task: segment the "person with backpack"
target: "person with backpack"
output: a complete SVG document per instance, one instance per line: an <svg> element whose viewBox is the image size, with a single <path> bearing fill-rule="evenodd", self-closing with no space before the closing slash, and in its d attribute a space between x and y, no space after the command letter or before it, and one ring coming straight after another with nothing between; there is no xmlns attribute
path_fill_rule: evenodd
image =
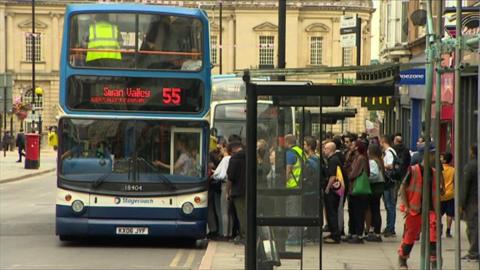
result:
<svg viewBox="0 0 480 270"><path fill-rule="evenodd" d="M397 182L401 181L400 161L395 150L391 146L391 141L390 136L382 135L380 139L380 142L384 155L383 159L385 171L385 188L383 196L384 203L387 214L387 222L385 230L383 232L384 237L391 237L396 236L395 228L396 214L397 192Z"/></svg>
<svg viewBox="0 0 480 270"><path fill-rule="evenodd" d="M286 149L285 153L286 157L286 169L285 174L287 179L286 182L286 189L297 189L301 188L301 180L303 165L305 160L305 156L303 150L296 143L297 140L295 135L291 134L285 135L285 145ZM301 216L301 196L293 195L286 197L286 205L285 209L286 211L286 215L292 217L297 216ZM286 243L288 245L297 245L301 244L300 239L301 232L299 228L288 228L288 235Z"/></svg>
<svg viewBox="0 0 480 270"><path fill-rule="evenodd" d="M402 175L401 176L401 180L405 176L408 170L409 166L411 162L411 155L409 149L405 146L403 142L402 135L399 133L397 133L394 138L393 144L394 144L392 148L394 149L398 156L401 162L401 171Z"/></svg>
<svg viewBox="0 0 480 270"><path fill-rule="evenodd" d="M304 139L304 143L303 148L307 159L304 165L302 179L303 179L302 183L304 192L303 195L303 206L309 206L307 207L303 207L303 209L305 216L313 216L317 215L318 211L318 202L320 174L320 160L315 151L317 144L315 138L307 135ZM306 236L307 240L314 241L318 240L319 232L317 227L308 227L307 229Z"/></svg>

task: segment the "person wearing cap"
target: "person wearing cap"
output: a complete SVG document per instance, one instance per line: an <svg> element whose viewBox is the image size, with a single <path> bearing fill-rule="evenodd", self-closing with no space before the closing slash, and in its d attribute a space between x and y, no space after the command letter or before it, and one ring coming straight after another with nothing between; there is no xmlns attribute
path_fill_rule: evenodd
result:
<svg viewBox="0 0 480 270"><path fill-rule="evenodd" d="M428 211L430 237L430 262L434 267L436 263L436 216L434 207L435 203L435 171L434 166L435 157L434 155L435 149L432 145L429 152L430 168L430 182L428 185L430 189L429 209L422 209L423 184L424 162L409 167L408 171L401 184L399 194L401 200L400 209L404 214L405 219L404 232L401 243L398 249L399 259L399 269L408 269L407 262L415 241L418 239L421 232L422 216L422 211Z"/></svg>

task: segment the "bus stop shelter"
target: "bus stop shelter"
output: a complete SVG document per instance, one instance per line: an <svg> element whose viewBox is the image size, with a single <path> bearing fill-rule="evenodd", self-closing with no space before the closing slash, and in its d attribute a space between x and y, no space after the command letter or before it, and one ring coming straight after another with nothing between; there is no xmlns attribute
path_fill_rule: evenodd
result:
<svg viewBox="0 0 480 270"><path fill-rule="evenodd" d="M359 83L355 85L311 84L300 83L296 84L278 82L251 82L249 71L245 71L243 77L246 84L247 100L247 117L246 196L246 210L247 220L245 254L245 269L272 269L275 265L278 269L307 268L322 269L322 241L323 211L322 184L317 184L314 189L305 190L301 183L297 188L286 189L285 163L283 139L285 135L282 128L282 108L288 106L297 108L312 107L318 107L320 112L317 119L310 121L320 124L320 130L313 134L322 139L322 122L330 120L322 115L322 107L334 107L339 105L342 96L359 97L369 97L390 96L394 94L395 84L395 76L380 83ZM274 105L278 106L277 128L277 134L271 134L266 138L257 137L257 102L259 98L272 100ZM267 140L275 151L275 163L273 167L275 172L267 176L263 175L258 166L257 143L261 139ZM302 146L307 123L304 118L296 124L300 127L300 146ZM287 211L285 202L292 198L298 202L295 206L295 211ZM306 254L312 258L318 258L318 263L306 259ZM305 241L317 239L306 248ZM303 199L308 191L310 197L307 202ZM296 235L297 239L292 240L294 245L288 235ZM324 180L319 172L320 183ZM291 261L297 261L292 266Z"/></svg>

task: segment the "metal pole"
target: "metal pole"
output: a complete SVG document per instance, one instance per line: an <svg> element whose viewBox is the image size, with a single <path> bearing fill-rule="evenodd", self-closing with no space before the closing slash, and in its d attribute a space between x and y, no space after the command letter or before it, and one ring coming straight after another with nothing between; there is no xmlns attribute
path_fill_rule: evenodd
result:
<svg viewBox="0 0 480 270"><path fill-rule="evenodd" d="M220 0L219 7L220 5L219 16L219 55L219 74L222 74L223 61L222 52L223 35L222 34L222 23L223 19L222 16L223 2L224 1Z"/></svg>
<svg viewBox="0 0 480 270"><path fill-rule="evenodd" d="M341 66L344 67L344 66L345 48L342 47L342 60ZM344 133L344 119L342 119L341 124L341 130L342 136ZM346 98L344 97L342 97L342 108L346 107ZM344 74L342 71L341 76L341 80L342 78L341 84L345 83L344 82ZM345 7L342 7L342 15L345 16ZM321 139L321 135L320 133L320 137ZM321 140L320 141L321 143Z"/></svg>
<svg viewBox="0 0 480 270"><path fill-rule="evenodd" d="M246 179L247 179L246 186L246 211L247 223L245 253L245 269L256 269L257 267L256 260L257 262L256 255L257 254L256 243L257 228L256 221L257 215L256 211L257 203L256 204L257 194L256 190L257 186L256 184L257 176L256 155L257 121L257 99L255 86L250 83L250 76L247 70L244 75L243 78L246 84L247 98L247 126L250 127L247 131L247 151L246 168L247 172Z"/></svg>
<svg viewBox="0 0 480 270"><path fill-rule="evenodd" d="M319 241L319 269L322 270L323 268L323 237L324 205L324 192L321 184L319 184L319 206L318 217L320 220L319 232L320 236ZM322 119L323 111L322 96L320 96L319 113L319 135L320 151L319 155L320 163L320 172L319 183L323 183L324 180L322 172L323 168L323 163L322 132Z"/></svg>
<svg viewBox="0 0 480 270"><path fill-rule="evenodd" d="M461 157L461 141L460 143L462 125L461 124L461 84L460 69L462 57L462 49L461 45L462 35L461 15L462 1L458 0L456 2L456 33L455 56L455 78L454 111L454 168L455 166L454 197L456 202L455 207L455 214L454 227L455 231L454 235L455 245L455 270L461 270L461 265L460 254L461 250L460 233L460 183L463 181Z"/></svg>
<svg viewBox="0 0 480 270"><path fill-rule="evenodd" d="M442 228L440 208L441 207L440 198L440 180L443 180L442 176L440 158L440 125L441 95L441 57L438 56L436 63L436 88L435 111L435 118L436 120L434 128L434 139L436 144L435 161L435 188L436 186L435 195L436 231L436 235L437 243L436 241L437 270L442 270L442 239L441 241ZM437 37L436 48L439 53L440 50L443 26L442 17L443 12L442 1L437 1Z"/></svg>
<svg viewBox="0 0 480 270"><path fill-rule="evenodd" d="M285 60L285 56L286 44L285 46L286 38L286 0L279 0L278 21L279 28L278 33L279 38L278 47L278 68L283 69L286 65ZM279 80L284 82L285 78L285 77L280 75Z"/></svg>
<svg viewBox="0 0 480 270"><path fill-rule="evenodd" d="M357 25L356 42L357 53L356 58L357 66L360 66L361 64L361 18L360 18L357 13Z"/></svg>
<svg viewBox="0 0 480 270"><path fill-rule="evenodd" d="M429 243L430 238L429 231L429 215L431 194L430 158L431 130L431 112L433 77L433 54L432 45L434 41L433 16L432 18L431 0L427 0L427 28L426 49L427 55L426 74L425 117L425 146L423 162L424 166L423 175L422 198L422 216L421 251L421 260L420 269L425 270L430 268L430 247Z"/></svg>
<svg viewBox="0 0 480 270"><path fill-rule="evenodd" d="M31 46L32 54L31 52L32 60L32 132L35 133L35 96L36 98L35 89L35 37L35 0L32 0L32 28L31 39L32 43Z"/></svg>

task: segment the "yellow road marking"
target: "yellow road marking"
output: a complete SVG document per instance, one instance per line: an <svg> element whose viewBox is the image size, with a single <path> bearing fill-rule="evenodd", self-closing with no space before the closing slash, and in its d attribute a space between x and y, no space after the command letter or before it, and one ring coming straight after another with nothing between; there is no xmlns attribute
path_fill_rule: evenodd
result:
<svg viewBox="0 0 480 270"><path fill-rule="evenodd" d="M172 261L171 262L169 266L172 267L177 267L181 258L182 258L184 251L183 249L180 249L176 254Z"/></svg>
<svg viewBox="0 0 480 270"><path fill-rule="evenodd" d="M196 254L195 250L191 250L184 265L184 267L188 267L189 269L193 264L193 262L195 258Z"/></svg>

